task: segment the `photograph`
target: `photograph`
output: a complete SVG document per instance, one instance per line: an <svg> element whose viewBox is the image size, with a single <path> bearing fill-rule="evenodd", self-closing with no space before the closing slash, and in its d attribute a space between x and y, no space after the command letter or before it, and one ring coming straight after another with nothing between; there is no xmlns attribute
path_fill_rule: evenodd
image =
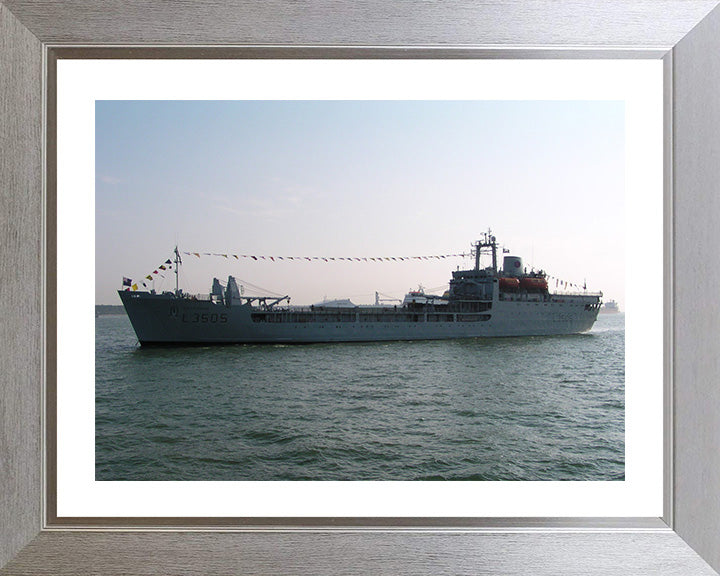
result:
<svg viewBox="0 0 720 576"><path fill-rule="evenodd" d="M256 100L96 100L95 111L95 480L100 481L625 481L626 105L620 100Z"/></svg>

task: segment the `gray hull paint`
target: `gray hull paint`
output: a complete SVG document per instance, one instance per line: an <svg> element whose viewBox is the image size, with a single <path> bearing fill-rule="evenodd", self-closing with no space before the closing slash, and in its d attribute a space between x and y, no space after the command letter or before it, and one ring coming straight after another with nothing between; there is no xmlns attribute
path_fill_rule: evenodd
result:
<svg viewBox="0 0 720 576"><path fill-rule="evenodd" d="M460 320L474 315L460 314L453 316L456 321L431 321L438 316L424 311L413 315L418 321L362 321L361 308L343 308L332 310L339 317L344 313L346 321L331 320L294 322L253 321L252 313L261 313L260 308L245 304L226 305L208 301L176 298L171 294L158 295L141 292L120 291L119 293L134 329L141 344L293 343L382 341L397 340L416 340L573 334L590 330L597 317L597 307L586 305L598 303L598 298L593 296L571 296L558 301L519 302L495 300L490 311L482 316L488 320L464 321ZM376 308L387 315L408 314L406 309ZM283 312L276 311L266 315L275 317ZM347 322L348 314L353 318Z"/></svg>

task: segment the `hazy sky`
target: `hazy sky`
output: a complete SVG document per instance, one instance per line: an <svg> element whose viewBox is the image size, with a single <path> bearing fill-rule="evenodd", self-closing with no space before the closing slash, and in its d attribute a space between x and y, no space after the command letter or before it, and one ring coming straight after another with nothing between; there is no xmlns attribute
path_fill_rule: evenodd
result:
<svg viewBox="0 0 720 576"><path fill-rule="evenodd" d="M513 254L556 277L581 285L624 303L625 244L624 240L625 146L623 102L613 101L97 101L96 106L96 303L117 304L123 275L139 281L171 256L176 242L181 251L284 256L367 257L465 253L488 227ZM370 263L278 262L185 256L179 284L188 292L209 292L214 275L224 282L229 274L275 293L290 294L293 304L310 304L326 298L349 298L356 303L372 303L375 290L399 298L419 285L442 292L456 266L471 267L470 259ZM169 275L155 289L174 289L174 276Z"/></svg>

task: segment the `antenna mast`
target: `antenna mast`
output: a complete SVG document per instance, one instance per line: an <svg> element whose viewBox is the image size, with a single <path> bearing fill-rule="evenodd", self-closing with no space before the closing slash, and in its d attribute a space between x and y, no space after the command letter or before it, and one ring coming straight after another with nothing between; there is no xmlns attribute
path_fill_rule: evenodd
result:
<svg viewBox="0 0 720 576"><path fill-rule="evenodd" d="M492 235L490 229L488 232L483 234L483 240L478 240L475 245L475 270L480 270L480 256L483 248L490 248L492 259L492 269L495 274L497 274L497 246L496 237Z"/></svg>
<svg viewBox="0 0 720 576"><path fill-rule="evenodd" d="M175 297L179 296L179 266L182 262L178 249L177 244L174 251L175 255L175 268L176 282Z"/></svg>

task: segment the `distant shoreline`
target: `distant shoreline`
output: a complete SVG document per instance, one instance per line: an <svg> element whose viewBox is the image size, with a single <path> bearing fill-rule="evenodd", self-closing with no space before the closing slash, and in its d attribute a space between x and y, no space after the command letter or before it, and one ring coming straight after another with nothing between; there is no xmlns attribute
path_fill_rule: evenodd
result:
<svg viewBox="0 0 720 576"><path fill-rule="evenodd" d="M125 314L124 307L121 305L95 305L95 312L96 316L107 315L121 315Z"/></svg>

